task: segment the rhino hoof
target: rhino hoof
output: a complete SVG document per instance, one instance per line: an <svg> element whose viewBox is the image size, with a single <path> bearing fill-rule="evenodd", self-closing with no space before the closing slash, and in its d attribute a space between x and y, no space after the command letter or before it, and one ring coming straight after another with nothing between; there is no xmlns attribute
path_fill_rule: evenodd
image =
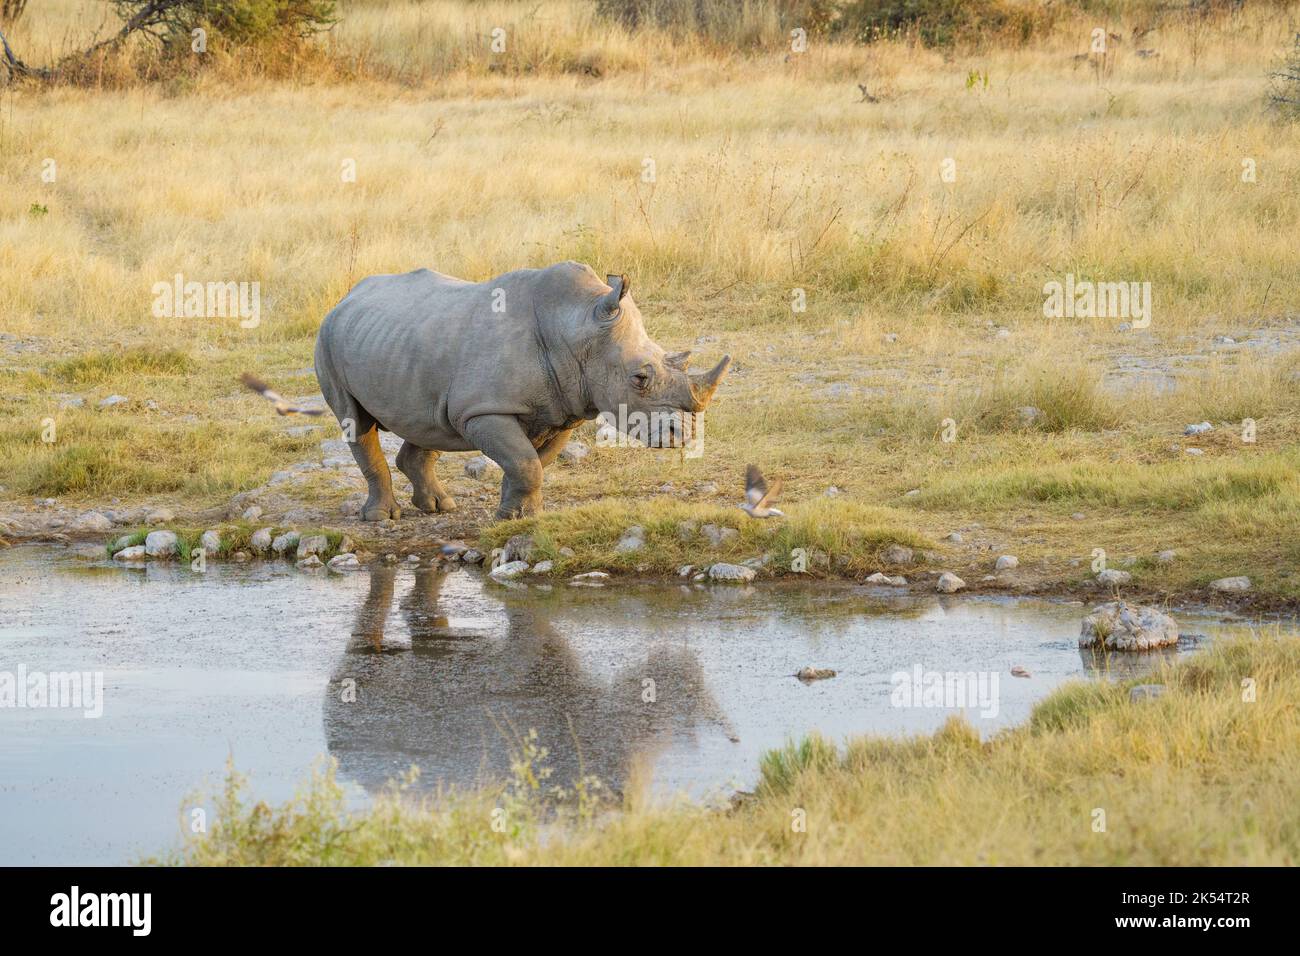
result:
<svg viewBox="0 0 1300 956"><path fill-rule="evenodd" d="M441 498L433 498L418 495L412 497L412 504L419 510L425 513L431 514L452 512L457 510L457 504L454 498L450 496L445 496Z"/></svg>
<svg viewBox="0 0 1300 956"><path fill-rule="evenodd" d="M401 517L401 509L395 505L384 505L368 505L361 510L361 520L367 522L382 521L390 518L395 520Z"/></svg>

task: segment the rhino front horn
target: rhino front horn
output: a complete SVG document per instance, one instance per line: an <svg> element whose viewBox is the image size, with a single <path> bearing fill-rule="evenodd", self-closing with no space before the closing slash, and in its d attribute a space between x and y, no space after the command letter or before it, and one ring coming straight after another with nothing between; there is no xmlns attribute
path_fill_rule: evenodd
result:
<svg viewBox="0 0 1300 956"><path fill-rule="evenodd" d="M729 354L724 356L717 365L709 372L690 375L690 388L694 407L691 411L698 412L702 411L707 407L719 385L729 368L731 361Z"/></svg>

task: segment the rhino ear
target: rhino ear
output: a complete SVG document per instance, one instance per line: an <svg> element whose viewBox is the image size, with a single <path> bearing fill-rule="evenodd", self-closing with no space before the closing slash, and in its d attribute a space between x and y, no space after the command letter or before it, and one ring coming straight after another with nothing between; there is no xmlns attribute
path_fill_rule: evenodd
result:
<svg viewBox="0 0 1300 956"><path fill-rule="evenodd" d="M609 274L607 278L607 284L611 287L611 291L605 295L598 301L595 312L596 320L603 323L611 323L618 318L621 312L621 301L627 295L629 284L626 275L617 275Z"/></svg>
<svg viewBox="0 0 1300 956"><path fill-rule="evenodd" d="M626 274L608 274L606 279L607 283L618 295L618 301L620 301L630 293L630 280Z"/></svg>
<svg viewBox="0 0 1300 956"><path fill-rule="evenodd" d="M690 358L692 354L690 350L667 354L664 358L665 364L671 368L686 372L689 366Z"/></svg>

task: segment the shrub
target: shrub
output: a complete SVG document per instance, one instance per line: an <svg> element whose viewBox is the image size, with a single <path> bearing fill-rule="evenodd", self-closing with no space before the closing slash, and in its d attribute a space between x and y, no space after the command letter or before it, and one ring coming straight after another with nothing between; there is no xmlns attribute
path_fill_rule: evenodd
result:
<svg viewBox="0 0 1300 956"><path fill-rule="evenodd" d="M995 37L1021 44L1047 24L1046 8L1012 4L1004 0L850 0L842 9L836 25L837 32L846 33L859 42L871 42L878 39L901 36L915 36L927 46L948 46L960 42L977 42Z"/></svg>
<svg viewBox="0 0 1300 956"><path fill-rule="evenodd" d="M201 28L232 46L294 43L331 27L337 20L334 0L175 0L169 3L160 3L156 0L112 0L119 16L128 24L139 16L168 49L185 49L190 47L194 31Z"/></svg>

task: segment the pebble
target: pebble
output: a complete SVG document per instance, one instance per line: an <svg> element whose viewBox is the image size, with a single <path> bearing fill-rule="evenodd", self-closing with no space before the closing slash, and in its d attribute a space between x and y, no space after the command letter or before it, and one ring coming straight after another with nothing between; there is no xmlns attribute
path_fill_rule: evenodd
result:
<svg viewBox="0 0 1300 956"><path fill-rule="evenodd" d="M826 668L818 668L807 666L800 669L795 675L800 681L809 682L833 678L838 675L835 670Z"/></svg>
<svg viewBox="0 0 1300 956"><path fill-rule="evenodd" d="M750 582L757 576L755 570L743 565L720 562L712 565L708 570L708 578L715 581L734 582Z"/></svg>
<svg viewBox="0 0 1300 956"><path fill-rule="evenodd" d="M343 553L331 558L327 564L328 571L339 573L345 573L349 571L356 570L361 567L360 561L354 553Z"/></svg>

